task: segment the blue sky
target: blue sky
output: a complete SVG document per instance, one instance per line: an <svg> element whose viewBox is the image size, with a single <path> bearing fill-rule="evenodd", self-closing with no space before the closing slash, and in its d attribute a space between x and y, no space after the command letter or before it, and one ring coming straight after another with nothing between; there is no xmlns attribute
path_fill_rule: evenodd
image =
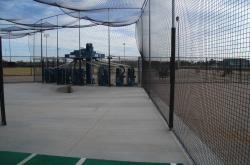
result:
<svg viewBox="0 0 250 165"><path fill-rule="evenodd" d="M18 18L17 22L28 23L34 23L35 20L60 13L63 13L63 11L56 7L43 4L36 2L32 0L7 0L5 1L0 1L0 17L12 19L13 18ZM135 25L129 25L131 26L117 27L111 27L111 55L119 56L123 56L123 43L126 42L126 56L139 56L135 38ZM34 36L27 36L23 38L10 40L11 51L10 51L9 46L9 40L7 39L3 40L3 52L4 56L9 56L11 52L11 56L26 56L33 55L33 48L35 48L35 56L40 56L40 34L35 34L35 45L33 46L34 41ZM108 54L108 42L107 38L108 32L106 26L100 26L81 28L81 47L85 47L86 43L93 43L94 47L97 52ZM71 51L78 48L78 29L59 29L59 40L60 56L63 56ZM48 41L48 56L56 56L56 30L43 32L49 34ZM77 21L77 19L66 16L59 16L59 24L63 24L68 22ZM81 25L90 24L91 22L85 20L81 20ZM45 21L56 23L56 18L52 18ZM44 56L45 54L45 38L43 38L43 44Z"/></svg>
<svg viewBox="0 0 250 165"><path fill-rule="evenodd" d="M246 56L249 58L250 50L249 33L250 35L250 5L249 0L234 1L230 0L185 0L181 1L177 1L176 8L176 13L180 18L180 56L215 57ZM171 6L171 0L156 0L151 2L152 15L151 24L151 57L170 57ZM56 7L41 4L30 0L8 0L0 1L0 17L15 18L20 18L22 22L30 23L33 21L45 16L53 15L64 12ZM111 55L123 56L123 43L126 42L126 56L139 56L135 36L135 24L130 26L118 28L111 28ZM103 26L98 26L90 28L81 28L81 46L85 48L85 44L89 42L93 43L96 51L107 54L108 50L107 31L107 27ZM78 48L78 29L63 29L59 31L59 40L60 56ZM28 37L11 41L12 55L29 55L28 49ZM55 56L56 46L56 31L47 31L51 35L48 39L48 56ZM148 27L147 25L148 13L147 9L144 14L144 53L146 57L149 51L148 40ZM35 55L40 56L40 34L36 35ZM67 22L77 21L76 19L68 16L64 16L59 19L60 24ZM8 55L9 51L8 39L4 43L4 53ZM82 25L91 23L83 19L81 22ZM32 44L34 39L31 36L29 40ZM55 22L55 18L46 21ZM87 1L95 1L91 0L84 0ZM44 38L43 43L46 43Z"/></svg>
<svg viewBox="0 0 250 165"><path fill-rule="evenodd" d="M176 16L180 17L179 25L180 31L180 39L178 42L178 29L176 34L177 38L176 42L180 47L180 57L197 57L203 60L207 57L210 58L221 58L219 59L235 57L241 57L250 59L250 5L249 0L182 0L180 1L176 1ZM151 57L171 57L171 13L171 0L151 0ZM148 42L149 38L148 31L148 7L147 5L143 16L144 24L143 22L144 30L144 53L145 57L149 57ZM178 24L176 22L176 28L178 28ZM178 50L176 52L178 55Z"/></svg>

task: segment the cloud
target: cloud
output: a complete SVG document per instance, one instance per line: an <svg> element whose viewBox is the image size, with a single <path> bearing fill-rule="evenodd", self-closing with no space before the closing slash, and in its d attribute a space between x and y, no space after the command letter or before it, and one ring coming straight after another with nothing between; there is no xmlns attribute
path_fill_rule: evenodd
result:
<svg viewBox="0 0 250 165"><path fill-rule="evenodd" d="M115 28L111 28L111 55L119 56L123 56L123 43L126 42L126 52L127 56L139 56L139 53L137 49L136 42L134 35L135 31L135 25L129 25L131 26ZM108 32L106 26L98 26L94 27L86 28L81 28L81 47L85 47L86 43L93 43L94 49L98 52L108 54L108 38L107 36ZM60 29L59 32L59 41L60 55L63 56L73 50L78 49L79 38L78 36L79 34L78 29ZM12 54L18 56L29 56L28 47L28 37L19 39L11 40L12 50ZM44 33L48 33L50 35L48 38L48 56L56 56L56 31L48 31ZM36 56L40 56L40 35L39 33L35 35L36 40L35 41L35 52ZM33 51L33 37L30 35L29 40L32 53ZM4 40L4 44L3 45L7 52L9 51L8 44L8 40ZM43 38L43 47L45 53L45 38Z"/></svg>
<svg viewBox="0 0 250 165"><path fill-rule="evenodd" d="M5 6L4 10L0 11L0 17L7 18L19 18L21 22L30 23L34 23L34 21L41 18L41 16L47 16L54 15L57 13L62 13L62 11L56 7L52 7L44 4L34 2L33 0L24 0L20 1L16 0L9 0L5 1L0 1L0 6ZM128 55L133 56L139 56L136 44L135 37L135 25L130 26L117 28L111 28L111 55L123 55L123 43L126 42L126 51ZM96 51L107 54L108 50L107 31L107 26L95 26L97 27L85 28L81 28L81 46L84 47L86 43L93 43ZM62 56L67 53L74 50L74 49L78 49L78 29L59 29L59 39L60 55ZM28 37L19 39L11 40L12 55L19 56L29 56L28 41ZM50 34L48 41L48 52L49 56L56 56L56 30L44 32ZM65 15L63 16L59 16L59 24L63 24L71 22L75 22L75 24L78 24L77 19ZM36 56L40 56L40 33L36 34L35 47L35 52ZM9 52L8 40L4 40L4 49ZM56 24L56 17L45 20L47 21ZM33 49L33 37L29 37L30 45L31 49ZM90 22L85 20L81 20L81 25L89 24ZM43 39L44 49L45 53L45 39Z"/></svg>
<svg viewBox="0 0 250 165"><path fill-rule="evenodd" d="M176 2L176 13L180 18L179 24L176 23L177 29L177 37L178 39L178 25L180 28L180 40L177 39L177 48L179 43L180 51L180 56L185 57L197 57L202 59L206 59L203 57L216 58L237 57L242 56L246 57L249 56L249 52L250 44L248 35L250 34L250 7L249 0L235 1L223 0L219 1L215 0L184 0ZM171 53L171 19L172 15L171 10L171 1L161 0L151 1L151 57L170 57ZM149 16L148 5L143 13L143 41L139 40L144 46L144 55L149 57ZM138 31L141 32L141 27L138 25Z"/></svg>

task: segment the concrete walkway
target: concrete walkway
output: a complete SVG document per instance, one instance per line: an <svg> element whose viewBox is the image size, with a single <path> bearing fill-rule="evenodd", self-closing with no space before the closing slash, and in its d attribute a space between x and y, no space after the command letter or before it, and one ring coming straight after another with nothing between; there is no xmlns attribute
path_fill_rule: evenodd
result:
<svg viewBox="0 0 250 165"><path fill-rule="evenodd" d="M172 134L168 129L155 107L142 88L129 88L125 87L119 88L114 87L110 88L106 87L74 87L74 92L70 94L57 92L57 85L45 85L32 83L30 84L5 84L6 104L7 121L8 123L7 127L0 127L0 150L14 151L65 156L83 157L103 159L152 162L172 162L190 164L190 162Z"/></svg>

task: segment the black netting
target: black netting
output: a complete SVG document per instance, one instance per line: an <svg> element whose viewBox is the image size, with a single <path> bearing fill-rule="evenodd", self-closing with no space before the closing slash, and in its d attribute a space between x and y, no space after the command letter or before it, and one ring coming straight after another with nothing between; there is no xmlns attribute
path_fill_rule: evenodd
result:
<svg viewBox="0 0 250 165"><path fill-rule="evenodd" d="M15 0L11 1L1 1L0 14L0 23L3 22L14 25L7 26L3 24L0 24L0 32L7 32L6 34L0 35L4 38L16 38L25 36L36 32L56 29L61 28L81 28L94 26L99 25L114 26L114 27L130 25L135 23L140 18L142 11L144 5L146 1L144 0L136 0L116 1L112 0L106 1L91 1L87 0L75 1L54 1L38 0L36 3L32 0L17 1ZM84 21L81 21L81 25L79 25L79 19L84 19Z"/></svg>
<svg viewBox="0 0 250 165"><path fill-rule="evenodd" d="M0 18L4 20L9 20L17 23L28 24L34 24L41 19L54 15L62 13L60 10L51 6L39 4L40 3L35 3L31 0L17 1L19 0L9 0L5 1L1 1L0 8Z"/></svg>
<svg viewBox="0 0 250 165"><path fill-rule="evenodd" d="M19 26L6 26L8 27L4 27L0 28L0 31L5 32L17 31L21 31L30 30L28 28L24 28Z"/></svg>
<svg viewBox="0 0 250 165"><path fill-rule="evenodd" d="M7 34L0 34L2 39L13 39L22 38L28 35L30 35L30 33L11 33Z"/></svg>
<svg viewBox="0 0 250 165"><path fill-rule="evenodd" d="M249 38L250 30L250 6L249 1L245 0L232 1L226 0L217 1L215 0L185 0L176 2L176 55L175 72L176 80L175 84L174 125L174 132L196 164L249 164L250 129L249 125L250 121L249 103L250 97L250 48L250 42ZM171 1L160 0L154 1L148 2L142 17L137 23L137 45L143 57L143 85L146 90L165 118L169 123L170 85L171 27Z"/></svg>
<svg viewBox="0 0 250 165"><path fill-rule="evenodd" d="M77 22L78 18L89 20L95 23L102 24L107 24L107 22L109 26L122 26L132 24L136 22L140 18L142 10L145 0L133 0L119 1L115 0L101 1L91 1L87 0L69 1L57 1L37 0L37 2L30 0L19 1L13 0L15 1L1 1L0 19L9 21L17 24L35 27L47 27L64 26L71 25ZM65 18L60 18L59 22L53 19L49 19L54 15L58 15ZM8 16L3 14L9 12Z"/></svg>
<svg viewBox="0 0 250 165"><path fill-rule="evenodd" d="M24 26L39 29L43 29L45 30L49 28L66 27L70 27L78 25L78 18L74 18L69 15L67 14L69 13L64 13L60 8L39 3L32 0L25 0L21 1L13 0L9 0L5 1L1 1L0 8L0 21L7 21L20 26ZM91 23L86 21L86 23L81 25L88 25L93 23ZM70 12L74 12L76 11L72 11Z"/></svg>
<svg viewBox="0 0 250 165"><path fill-rule="evenodd" d="M174 69L176 73L174 115L174 132L196 164L248 164L250 147L250 115L249 110L250 90L249 86L250 78L250 42L249 38L250 30L250 5L248 0L233 1L229 0L185 0L176 2L176 60ZM108 56L108 28L102 26L110 26L110 31L116 31L116 36L111 36L111 55L113 58L114 66L131 64L139 70L139 66L135 64L136 59L125 57L125 46L131 44L133 40L123 41L123 33L129 34L131 26L127 26L128 29L119 27L136 23L136 33L137 45L142 57L142 82L143 86L159 109L165 119L169 123L170 83L171 32L172 1L160 0L33 0L9 0L0 2L0 34L3 39L9 39L10 48L10 40L27 36L34 36L33 57L35 79L41 79L42 75L41 63L44 50L42 44L44 31L57 30L63 34L69 33L75 36L73 40L74 46L70 45L62 54L81 48L89 41L98 46L98 51ZM112 43L119 43L120 51L116 52ZM106 62L94 62L93 65L107 64L107 59L102 59ZM54 56L59 53L59 48L54 45ZM101 40L94 37L99 35L104 36ZM10 61L14 60L10 49ZM87 27L91 27L95 30L89 32ZM77 28L68 32L66 28ZM124 57L121 59L123 49L124 47ZM54 37L54 42L56 37L54 32ZM80 37L82 32L84 36Z"/></svg>
<svg viewBox="0 0 250 165"><path fill-rule="evenodd" d="M145 0L72 0L68 1L62 0L33 0L35 1L43 3L60 7L67 9L82 11L90 10L103 9L141 9L143 6Z"/></svg>
<svg viewBox="0 0 250 165"><path fill-rule="evenodd" d="M39 27L29 27L23 28L20 26L8 26L5 28L0 28L0 35L2 38L3 39L14 39L21 38L27 36L32 35L36 33L40 33L41 32L41 28ZM97 26L97 24L90 24L88 25L77 25L65 26L54 28L56 27L51 28L45 27L47 28L42 28L42 31L52 31L57 29L75 29L80 27L81 28L86 28L90 27ZM1 23L0 25L1 27Z"/></svg>
<svg viewBox="0 0 250 165"><path fill-rule="evenodd" d="M62 9L65 13L73 17L78 18L89 20L97 24L101 24L111 26L124 26L128 25L133 24L140 18L141 14L141 9L106 9L94 10L88 11L74 12L71 10L66 9Z"/></svg>
<svg viewBox="0 0 250 165"><path fill-rule="evenodd" d="M35 0L35 1L43 3L60 7L64 12L73 17L78 18L86 19L99 24L105 24L109 26L122 26L129 25L134 23L140 18L141 14L145 1L146 0L124 0L126 1L111 0L103 1L99 0L93 1L88 0L66 1L61 0L63 1L54 0L50 1L46 0ZM74 11L79 11L77 12Z"/></svg>

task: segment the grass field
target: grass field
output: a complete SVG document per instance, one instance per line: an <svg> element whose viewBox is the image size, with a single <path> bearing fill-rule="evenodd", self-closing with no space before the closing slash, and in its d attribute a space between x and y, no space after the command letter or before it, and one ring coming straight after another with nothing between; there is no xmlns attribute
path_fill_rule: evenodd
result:
<svg viewBox="0 0 250 165"><path fill-rule="evenodd" d="M28 76L33 75L33 69L30 67L5 67L7 68L3 68L3 72L4 76Z"/></svg>

